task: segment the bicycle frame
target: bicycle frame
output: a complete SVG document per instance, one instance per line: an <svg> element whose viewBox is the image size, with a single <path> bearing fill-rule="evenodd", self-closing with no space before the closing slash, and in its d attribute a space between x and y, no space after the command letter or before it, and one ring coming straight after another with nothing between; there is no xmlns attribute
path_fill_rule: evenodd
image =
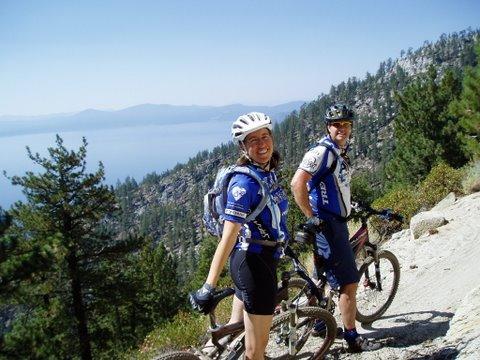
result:
<svg viewBox="0 0 480 360"><path fill-rule="evenodd" d="M317 300L319 304L326 306L327 300L323 296L323 294L308 274L308 272L296 255L290 247L291 246L285 246L284 253L291 259L294 268L293 271L286 271L282 273L282 277L281 279L282 283L281 287L278 291L277 303L280 304L282 300L287 300L288 294L285 294L282 290L287 287L290 280L293 274L297 274L301 278L306 281L308 287L311 295L313 295Z"/></svg>
<svg viewBox="0 0 480 360"><path fill-rule="evenodd" d="M354 253L356 257L365 244L369 242L369 236L368 229L367 225L362 223L362 225L353 236L349 240L352 247Z"/></svg>
<svg viewBox="0 0 480 360"><path fill-rule="evenodd" d="M225 298L234 294L234 288L225 288L217 291L214 297L215 304L208 315L210 324L207 334L209 334L212 344L212 348L208 355L203 353L199 348L195 353L202 358L215 358L219 354L226 350L229 338L240 333L244 330L244 326L243 322L239 322L235 323L222 325L218 323L215 313L215 310L219 302Z"/></svg>
<svg viewBox="0 0 480 360"><path fill-rule="evenodd" d="M382 291L382 284L377 252L378 246L369 242L368 222L368 218L373 215L389 216L393 220L403 222L403 219L401 215L389 212L388 210L378 211L368 207L365 208L366 214L361 215L361 226L353 236L349 240L356 258L361 250L365 248L367 256L371 256L374 258L375 272L376 284L370 281L369 273L367 268L365 280L363 286L372 288L376 287L380 291Z"/></svg>
<svg viewBox="0 0 480 360"><path fill-rule="evenodd" d="M367 268L365 280L362 286L374 288L376 286L382 292L381 275L378 260L376 255L377 247L375 244L370 243L369 239L369 235L366 217L362 217L362 224L355 234L351 237L350 241L355 257L356 258L362 249L366 248L366 252L368 256L373 256L375 260L376 285L372 282L371 282L368 269Z"/></svg>
<svg viewBox="0 0 480 360"><path fill-rule="evenodd" d="M290 247L286 245L285 253L291 260L294 267L294 271L282 273L282 284L278 290L276 302L284 312L286 311L290 312L292 329L295 329L295 323L297 318L296 311L299 307L298 303L294 304L288 297L288 292L283 290L288 289L288 284L293 274L297 274L301 278L306 281L309 291L309 302L315 298L322 308L328 308L328 303L329 299L323 297L323 293L309 276L308 272ZM213 359L226 351L230 353L237 351L237 347L241 342L241 336L230 343L231 336L239 335L244 329L244 322L222 325L218 325L214 310L209 313L210 327L208 331L213 346L208 355L199 350L195 353L205 359ZM229 288L220 291L217 300L217 304L225 297L233 294L233 289ZM295 343L296 339L290 335L289 351L292 356L296 354Z"/></svg>
<svg viewBox="0 0 480 360"><path fill-rule="evenodd" d="M361 216L361 226L349 240L353 250L355 258L359 255L360 251L365 248L367 254L376 258L376 252L378 249L377 245L370 243L369 237L368 222L367 224L368 219L371 215L380 214L372 209L365 215Z"/></svg>

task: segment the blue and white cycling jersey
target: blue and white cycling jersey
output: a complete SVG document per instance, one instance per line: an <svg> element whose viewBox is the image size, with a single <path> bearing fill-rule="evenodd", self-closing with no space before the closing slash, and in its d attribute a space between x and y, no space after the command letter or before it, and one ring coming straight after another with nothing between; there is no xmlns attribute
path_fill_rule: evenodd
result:
<svg viewBox="0 0 480 360"><path fill-rule="evenodd" d="M262 252L262 245L247 242L251 239L255 240L288 241L287 221L288 201L285 191L279 185L274 171L264 171L257 167L248 166L258 174L266 186L270 193L266 206L255 219L245 224L246 216L255 209L262 199L261 188L257 181L250 176L239 173L233 175L229 183L227 194L227 202L225 208L225 220L243 224L240 231L237 246L237 248L255 252Z"/></svg>
<svg viewBox="0 0 480 360"><path fill-rule="evenodd" d="M350 167L346 160L340 155L341 150L335 142L334 143L328 135L320 140L319 144L308 151L299 166L299 168L309 173L312 177L308 184L310 204L315 215L322 218L332 214L340 217L345 218L350 214L351 208L351 199L350 186L351 172ZM336 157L337 163L333 173L330 169Z"/></svg>

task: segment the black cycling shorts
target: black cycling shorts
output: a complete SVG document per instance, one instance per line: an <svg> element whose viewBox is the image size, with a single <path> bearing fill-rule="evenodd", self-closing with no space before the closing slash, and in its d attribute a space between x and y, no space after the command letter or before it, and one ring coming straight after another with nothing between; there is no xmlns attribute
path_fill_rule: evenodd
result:
<svg viewBox="0 0 480 360"><path fill-rule="evenodd" d="M274 252L268 251L264 253L254 253L238 249L234 249L230 259L230 273L235 285L235 294L239 299L243 301L246 312L250 314L263 315L272 315L276 306L277 280L276 270L278 262L274 257Z"/></svg>

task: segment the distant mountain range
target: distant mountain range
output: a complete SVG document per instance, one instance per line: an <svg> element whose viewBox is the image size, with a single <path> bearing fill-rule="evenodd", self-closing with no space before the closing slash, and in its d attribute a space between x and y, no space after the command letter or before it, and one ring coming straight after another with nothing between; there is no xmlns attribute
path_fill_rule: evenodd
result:
<svg viewBox="0 0 480 360"><path fill-rule="evenodd" d="M193 122L222 121L231 121L242 114L253 111L259 111L268 114L276 121L280 121L293 111L299 109L304 102L300 100L274 106L251 106L239 104L235 104L217 107L211 106L184 106L145 104L135 106L116 111L104 111L89 109L73 114L57 114L37 116L0 116L0 137L20 135L56 132L94 130L124 127L155 125L169 125Z"/></svg>

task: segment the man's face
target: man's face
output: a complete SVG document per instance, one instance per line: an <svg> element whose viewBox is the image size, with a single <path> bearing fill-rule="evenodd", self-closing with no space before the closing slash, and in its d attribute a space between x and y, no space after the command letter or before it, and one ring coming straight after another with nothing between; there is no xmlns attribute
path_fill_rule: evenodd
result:
<svg viewBox="0 0 480 360"><path fill-rule="evenodd" d="M332 140L336 143L341 147L345 146L351 134L352 128L352 122L345 120L341 120L332 122L327 125L328 131Z"/></svg>

